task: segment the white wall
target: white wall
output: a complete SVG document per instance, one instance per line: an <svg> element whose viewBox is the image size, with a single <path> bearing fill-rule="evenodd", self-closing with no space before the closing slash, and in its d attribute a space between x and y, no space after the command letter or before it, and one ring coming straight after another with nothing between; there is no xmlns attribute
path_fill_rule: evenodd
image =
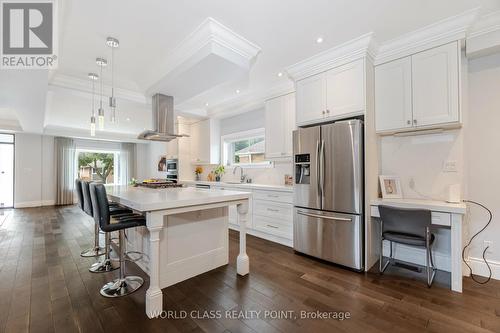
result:
<svg viewBox="0 0 500 333"><path fill-rule="evenodd" d="M33 207L45 205L53 205L55 201L55 179L54 156L54 137L44 135L19 133L15 135L15 180L14 203L14 207Z"/></svg>
<svg viewBox="0 0 500 333"><path fill-rule="evenodd" d="M221 119L221 135L225 135L237 132L245 131L265 127L265 110L262 108L246 112L232 117Z"/></svg>
<svg viewBox="0 0 500 333"><path fill-rule="evenodd" d="M470 257L481 258L484 240L493 240L493 245L486 257L492 260L500 261L500 168L500 53L490 56L469 61L469 111L467 125L465 129L466 137L465 144L467 163L467 172L465 176L467 187L467 198L483 203L493 211L493 220L490 226L474 240L470 253ZM471 211L471 218L469 230L469 236L478 231L487 221L487 214L475 207Z"/></svg>

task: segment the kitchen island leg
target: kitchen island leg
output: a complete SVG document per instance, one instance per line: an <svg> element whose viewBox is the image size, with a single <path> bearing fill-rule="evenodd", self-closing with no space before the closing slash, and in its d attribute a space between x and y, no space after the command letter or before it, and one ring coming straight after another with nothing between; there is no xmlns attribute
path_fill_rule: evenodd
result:
<svg viewBox="0 0 500 333"><path fill-rule="evenodd" d="M249 274L249 258L246 252L246 225L248 210L248 206L249 204L247 200L245 202L237 205L238 219L240 239L239 242L239 254L237 258L237 274L243 276Z"/></svg>
<svg viewBox="0 0 500 333"><path fill-rule="evenodd" d="M146 292L146 313L149 318L154 318L160 316L163 309L162 304L162 297L163 297L161 289L159 285L160 261L159 254L160 256L160 233L163 228L163 215L155 212L148 212L146 215L146 221L147 227L150 233L150 251L149 255L150 259L149 269L150 283L148 290Z"/></svg>

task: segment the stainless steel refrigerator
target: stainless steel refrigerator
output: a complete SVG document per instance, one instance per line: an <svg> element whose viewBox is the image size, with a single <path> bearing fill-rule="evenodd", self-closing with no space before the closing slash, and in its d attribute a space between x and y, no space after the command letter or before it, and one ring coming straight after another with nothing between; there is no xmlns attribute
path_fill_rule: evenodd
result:
<svg viewBox="0 0 500 333"><path fill-rule="evenodd" d="M314 127L300 128L293 133L293 142L295 177L294 204L294 250L357 270L362 270L364 266L364 223L363 212L364 194L363 151L363 121L354 119Z"/></svg>

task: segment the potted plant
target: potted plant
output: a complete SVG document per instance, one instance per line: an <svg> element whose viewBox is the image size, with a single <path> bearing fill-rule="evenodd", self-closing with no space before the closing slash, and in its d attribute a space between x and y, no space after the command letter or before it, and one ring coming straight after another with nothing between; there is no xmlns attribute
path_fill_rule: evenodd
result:
<svg viewBox="0 0 500 333"><path fill-rule="evenodd" d="M199 181L200 180L200 176L203 172L203 168L201 166L197 166L195 169L196 181Z"/></svg>
<svg viewBox="0 0 500 333"><path fill-rule="evenodd" d="M225 172L225 167L222 165L218 165L213 171L215 175L215 179L218 183L220 181L222 176Z"/></svg>

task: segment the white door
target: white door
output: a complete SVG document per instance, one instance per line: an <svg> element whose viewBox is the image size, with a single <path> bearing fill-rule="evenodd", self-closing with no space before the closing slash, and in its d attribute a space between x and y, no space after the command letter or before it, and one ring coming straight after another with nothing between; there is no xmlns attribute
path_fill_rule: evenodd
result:
<svg viewBox="0 0 500 333"><path fill-rule="evenodd" d="M285 130L285 125L286 119L284 118L283 97L281 96L276 98L266 101L265 108L265 152L266 158L277 158L282 156L284 145L284 138L283 134Z"/></svg>
<svg viewBox="0 0 500 333"><path fill-rule="evenodd" d="M376 125L376 131L379 132L402 129L413 126L412 106L411 57L407 57L375 67L375 103Z"/></svg>
<svg viewBox="0 0 500 333"><path fill-rule="evenodd" d="M327 117L341 118L339 117L355 112L363 111L365 107L364 60L361 59L330 70L326 74L326 81Z"/></svg>
<svg viewBox="0 0 500 333"><path fill-rule="evenodd" d="M14 202L14 135L8 134L0 134L0 208L8 208L13 207Z"/></svg>
<svg viewBox="0 0 500 333"><path fill-rule="evenodd" d="M314 122L316 120L321 120L324 116L326 109L326 84L325 73L321 73L296 82L296 118L297 124L301 124Z"/></svg>
<svg viewBox="0 0 500 333"><path fill-rule="evenodd" d="M419 126L425 126L444 123L459 122L459 58L460 54L457 41L446 45L422 52L416 54L412 56L412 77L413 107L414 125Z"/></svg>

